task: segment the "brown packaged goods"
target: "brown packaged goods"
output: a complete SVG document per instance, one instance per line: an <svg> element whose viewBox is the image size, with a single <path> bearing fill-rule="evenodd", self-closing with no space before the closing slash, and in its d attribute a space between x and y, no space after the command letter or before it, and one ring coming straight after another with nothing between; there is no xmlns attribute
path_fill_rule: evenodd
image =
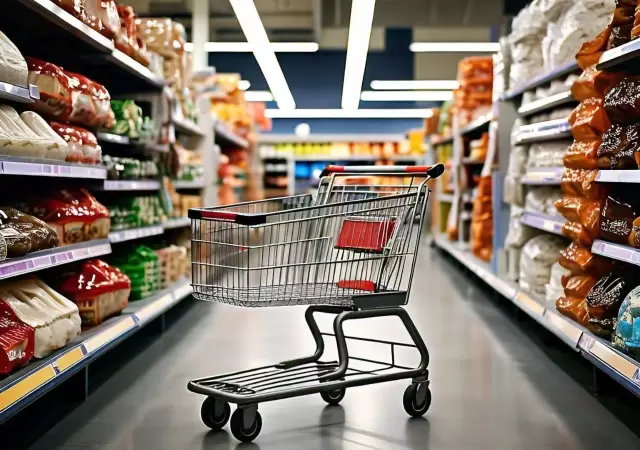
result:
<svg viewBox="0 0 640 450"><path fill-rule="evenodd" d="M636 154L640 140L640 124L626 126L614 125L603 135L601 144L598 149L597 155L598 159L597 163L599 168L606 169L637 169Z"/></svg>
<svg viewBox="0 0 640 450"><path fill-rule="evenodd" d="M590 275L596 277L600 277L611 271L614 266L614 261L594 254L588 249L582 246L574 240L568 247L561 252L561 256L559 262L562 266L576 275Z"/></svg>
<svg viewBox="0 0 640 450"><path fill-rule="evenodd" d="M633 24L634 20L635 6L620 6L615 8L611 22L611 25L616 26Z"/></svg>
<svg viewBox="0 0 640 450"><path fill-rule="evenodd" d="M589 98L580 103L571 113L568 120L572 127L572 133L575 139L579 141L583 141L594 140L601 136L611 125L603 108L604 100L600 98Z"/></svg>
<svg viewBox="0 0 640 450"><path fill-rule="evenodd" d="M568 222L563 225L562 230L562 234L572 240L578 241L582 245L586 247L590 247L593 243L593 239L587 232L582 225L576 222Z"/></svg>
<svg viewBox="0 0 640 450"><path fill-rule="evenodd" d="M598 278L586 275L579 275L573 276L573 275L569 277L565 286L565 295L568 297L572 297L585 298L588 293L597 282Z"/></svg>
<svg viewBox="0 0 640 450"><path fill-rule="evenodd" d="M54 230L41 220L28 214L25 214L14 208L6 207L0 209L0 234L4 237L7 244L7 257L21 256L29 252L42 250L58 246L58 239Z"/></svg>
<svg viewBox="0 0 640 450"><path fill-rule="evenodd" d="M561 182L561 188L563 193L569 196L580 196L595 200L603 199L608 191L608 187L595 182L598 170L576 169L565 169Z"/></svg>
<svg viewBox="0 0 640 450"><path fill-rule="evenodd" d="M561 296L556 302L556 307L559 312L586 327L589 318L584 297L573 297Z"/></svg>
<svg viewBox="0 0 640 450"><path fill-rule="evenodd" d="M590 41L584 42L581 47L576 56L577 63L582 70L586 70L589 66L595 66L599 61L602 54L606 48L611 32L611 27L609 24L597 37Z"/></svg>
<svg viewBox="0 0 640 450"><path fill-rule="evenodd" d="M581 224L587 233L595 239L599 236L600 201L590 200L584 197L570 196L564 197L556 201L554 205L559 213L569 221L573 221Z"/></svg>
<svg viewBox="0 0 640 450"><path fill-rule="evenodd" d="M611 33L608 40L607 45L607 50L609 50L620 46L630 41L631 35L631 31L633 27L633 23L623 25L615 26L611 26Z"/></svg>
<svg viewBox="0 0 640 450"><path fill-rule="evenodd" d="M625 125L633 124L640 120L640 82L637 77L625 77L606 94L604 104L607 115L611 123Z"/></svg>
<svg viewBox="0 0 640 450"><path fill-rule="evenodd" d="M594 79L595 90L599 93L601 97L605 97L613 87L614 87L623 79L627 76L624 72L611 72L604 70L595 72Z"/></svg>
<svg viewBox="0 0 640 450"><path fill-rule="evenodd" d="M576 81L572 84L571 91L573 98L579 102L592 98L602 97L603 96L597 89L595 85L595 78L598 71L596 71L595 66L589 66L582 72Z"/></svg>
<svg viewBox="0 0 640 450"><path fill-rule="evenodd" d="M610 196L606 200L601 210L600 221L600 234L602 238L608 241L625 245L629 242L629 237L631 233L634 219L637 215L636 210L637 208L625 202L620 201Z"/></svg>
<svg viewBox="0 0 640 450"><path fill-rule="evenodd" d="M564 167L578 169L598 169L598 161L597 152L601 143L600 139L591 141L574 141L567 151L563 158Z"/></svg>

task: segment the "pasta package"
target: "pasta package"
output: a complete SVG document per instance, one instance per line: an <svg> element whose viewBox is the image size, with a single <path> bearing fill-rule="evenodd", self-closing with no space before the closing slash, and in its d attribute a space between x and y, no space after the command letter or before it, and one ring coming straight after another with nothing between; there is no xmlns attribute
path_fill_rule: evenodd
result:
<svg viewBox="0 0 640 450"><path fill-rule="evenodd" d="M563 157L563 162L565 167L575 169L598 169L598 149L601 143L600 139L590 141L574 141Z"/></svg>
<svg viewBox="0 0 640 450"><path fill-rule="evenodd" d="M612 260L595 255L588 249L581 245L574 240L567 248L561 251L560 264L565 268L569 270L576 275L590 275L596 277L600 277L611 271L615 264Z"/></svg>
<svg viewBox="0 0 640 450"><path fill-rule="evenodd" d="M579 141L584 140L594 140L600 137L611 125L603 107L605 101L601 98L590 98L581 102L571 113L568 120L572 127L572 133L575 139Z"/></svg>
<svg viewBox="0 0 640 450"><path fill-rule="evenodd" d="M586 232L595 239L599 236L600 225L599 224L601 207L599 201L591 200L584 197L569 196L558 200L555 203L556 210L569 221L580 223Z"/></svg>

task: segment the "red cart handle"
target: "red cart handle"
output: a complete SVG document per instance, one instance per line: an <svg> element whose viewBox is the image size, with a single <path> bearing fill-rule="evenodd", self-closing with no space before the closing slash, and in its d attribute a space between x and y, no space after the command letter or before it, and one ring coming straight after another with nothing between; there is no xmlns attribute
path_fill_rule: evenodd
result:
<svg viewBox="0 0 640 450"><path fill-rule="evenodd" d="M435 178L439 177L445 170L444 164L436 164L432 166L417 166L397 165L375 166L345 166L329 165L325 167L321 174L321 178L334 173L383 173L386 175L396 175L400 176L415 175L419 175L423 174Z"/></svg>

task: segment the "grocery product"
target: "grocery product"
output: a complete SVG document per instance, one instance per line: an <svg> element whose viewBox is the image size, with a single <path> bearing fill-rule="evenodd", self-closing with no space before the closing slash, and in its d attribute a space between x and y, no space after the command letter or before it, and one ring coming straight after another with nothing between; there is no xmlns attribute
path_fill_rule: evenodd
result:
<svg viewBox="0 0 640 450"><path fill-rule="evenodd" d="M29 83L38 86L40 94L40 99L32 106L38 111L49 117L55 117L65 121L71 113L71 92L68 79L61 68L51 63L34 58L27 57L27 61L29 73L28 77Z"/></svg>
<svg viewBox="0 0 640 450"><path fill-rule="evenodd" d="M83 326L91 326L98 325L106 319L121 312L127 306L131 285L129 278L118 269L101 260L96 259L83 262L78 271L65 275L64 279L60 284L60 291L71 299L78 307Z"/></svg>
<svg viewBox="0 0 640 450"><path fill-rule="evenodd" d="M529 155L527 163L527 167L531 168L544 167L557 167L562 166L564 156L568 146L568 142L560 140L558 141L551 141L532 144L529 149Z"/></svg>
<svg viewBox="0 0 640 450"><path fill-rule="evenodd" d="M20 209L28 211L45 222L55 230L61 245L65 245L95 239L106 238L110 229L109 211L102 205L85 189L64 189L52 193L45 197L35 197L28 202L20 204Z"/></svg>
<svg viewBox="0 0 640 450"><path fill-rule="evenodd" d="M100 162L102 152L101 148L98 144L96 136L92 132L80 127L64 123L54 122L50 122L51 128L68 144L68 151L66 156L66 160L72 162L80 162L90 164L96 164Z"/></svg>
<svg viewBox="0 0 640 450"><path fill-rule="evenodd" d="M8 374L17 368L27 363L33 357L34 351L35 334L34 329L20 320L9 306L0 298L0 374Z"/></svg>
<svg viewBox="0 0 640 450"><path fill-rule="evenodd" d="M115 157L105 155L102 160L107 169L107 175L109 180L126 180L149 179L156 179L159 173L157 164L153 161L141 161L135 158Z"/></svg>
<svg viewBox="0 0 640 450"><path fill-rule="evenodd" d="M9 39L5 34L0 31L0 81L3 82L19 86L26 86L28 81L28 71L26 61L18 49Z"/></svg>
<svg viewBox="0 0 640 450"><path fill-rule="evenodd" d="M109 209L111 221L111 229L116 230L127 229L148 226L162 223L166 218L166 214L159 196L140 196L138 197L123 197L114 202L109 204Z"/></svg>
<svg viewBox="0 0 640 450"><path fill-rule="evenodd" d="M549 282L545 286L545 299L549 302L555 302L559 297L563 295L563 291L562 278L571 272L564 268L557 262L556 262L551 265Z"/></svg>
<svg viewBox="0 0 640 450"><path fill-rule="evenodd" d="M615 198L611 196L608 196L601 210L600 221L600 234L605 240L626 245L629 241L633 226L633 222L637 215L638 208L637 206Z"/></svg>
<svg viewBox="0 0 640 450"><path fill-rule="evenodd" d="M608 111L605 115L604 100L600 98L590 98L581 102L572 112L569 116L568 120L571 125L573 137L578 141L585 141L598 139L609 127L610 123L608 117Z"/></svg>
<svg viewBox="0 0 640 450"><path fill-rule="evenodd" d="M616 320L615 329L612 338L612 344L620 350L626 352L636 359L640 356L640 298L640 287L634 287L627 295L620 306Z"/></svg>
<svg viewBox="0 0 640 450"><path fill-rule="evenodd" d="M561 198L562 194L557 188L551 187L537 187L539 188L530 189L527 193L525 199L525 209L543 214L552 216L556 215L555 202Z"/></svg>
<svg viewBox="0 0 640 450"><path fill-rule="evenodd" d="M601 209L599 200L590 200L584 197L574 196L565 196L555 202L555 206L558 212L569 221L580 223L593 238L597 237L599 233L599 222Z"/></svg>
<svg viewBox="0 0 640 450"><path fill-rule="evenodd" d="M593 243L593 239L591 236L581 224L576 222L567 222L562 226L561 234L573 240L578 242L582 245L586 247L590 247Z"/></svg>
<svg viewBox="0 0 640 450"><path fill-rule="evenodd" d="M527 242L522 248L520 263L519 283L522 288L528 291L543 294L545 293L545 285L549 283L551 272L551 267L558 259L561 251L565 245L564 241L559 237L546 234L534 237Z"/></svg>
<svg viewBox="0 0 640 450"><path fill-rule="evenodd" d="M603 186L595 182L598 170L574 169L570 169L566 168L564 172L561 181L561 187L563 194L571 196L581 196L589 199L596 200L603 198L606 194L608 190L608 186Z"/></svg>
<svg viewBox="0 0 640 450"><path fill-rule="evenodd" d="M561 256L559 261L562 266L576 275L588 275L600 277L611 271L615 263L610 259L595 255L588 249L581 245L574 240L570 245L561 252Z"/></svg>
<svg viewBox="0 0 640 450"><path fill-rule="evenodd" d="M14 208L6 208L0 208L0 235L5 239L7 256L12 257L21 256L27 253L46 249L58 246L59 241L55 231L44 222L37 218L21 212Z"/></svg>
<svg viewBox="0 0 640 450"><path fill-rule="evenodd" d="M159 258L153 250L143 245L138 245L134 251L129 253L125 256L121 256L114 259L113 264L129 277L131 284L130 300L138 300L146 297L152 294L161 287Z"/></svg>
<svg viewBox="0 0 640 450"><path fill-rule="evenodd" d="M48 150L45 152L43 157L46 159L65 160L69 152L69 146L65 140L53 130L49 124L41 117L37 113L30 111L25 111L20 114L20 117L29 128L41 138L47 142Z"/></svg>
<svg viewBox="0 0 640 450"><path fill-rule="evenodd" d="M159 286L161 289L166 288L171 284L176 282L189 271L190 266L186 248L180 246L172 245L171 246L157 250L155 252L158 258L159 270Z"/></svg>

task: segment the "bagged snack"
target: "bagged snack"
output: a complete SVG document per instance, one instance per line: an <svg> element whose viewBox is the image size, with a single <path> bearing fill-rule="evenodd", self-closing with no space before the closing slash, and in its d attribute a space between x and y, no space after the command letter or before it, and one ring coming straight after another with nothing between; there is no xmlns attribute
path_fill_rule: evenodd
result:
<svg viewBox="0 0 640 450"><path fill-rule="evenodd" d="M0 298L0 374L8 374L17 368L27 363L33 357L34 349L35 334L34 329L20 320L9 306Z"/></svg>
<svg viewBox="0 0 640 450"><path fill-rule="evenodd" d="M629 151L623 151L629 143L627 135L627 127L615 124L603 135L602 140L597 152L598 160L598 167L606 169L615 169L618 164L627 165L631 162L632 167L636 167L633 150L629 156Z"/></svg>
<svg viewBox="0 0 640 450"><path fill-rule="evenodd" d="M607 46L607 50L609 50L620 46L630 41L631 35L631 31L633 27L633 23L629 23L624 25L614 26L611 27L611 33L608 40Z"/></svg>
<svg viewBox="0 0 640 450"><path fill-rule="evenodd" d="M576 222L567 221L563 226L561 231L563 235L567 237L572 240L578 241L582 245L586 247L590 247L593 242L593 237L589 235L582 225Z"/></svg>
<svg viewBox="0 0 640 450"><path fill-rule="evenodd" d="M606 48L611 32L611 26L609 25L593 40L583 43L576 56L576 59L580 68L584 70L591 66L595 66L599 61L602 54Z"/></svg>
<svg viewBox="0 0 640 450"><path fill-rule="evenodd" d="M596 182L595 181L598 172L597 170L575 169L565 169L561 181L561 188L563 193L569 196L581 196L593 200L602 200L608 191L609 187L605 186Z"/></svg>
<svg viewBox="0 0 640 450"><path fill-rule="evenodd" d="M595 76L597 72L594 66L589 66L582 72L577 80L573 84L571 88L571 92L574 99L581 102L588 99L602 97L602 94L595 88Z"/></svg>
<svg viewBox="0 0 640 450"><path fill-rule="evenodd" d="M127 306L131 285L129 278L119 270L103 261L95 259L84 262L81 266L79 272L67 275L60 286L60 292L67 296L78 305L79 311L83 326L92 326L100 324L107 318L119 313Z"/></svg>
<svg viewBox="0 0 640 450"><path fill-rule="evenodd" d="M26 57L29 71L28 82L39 87L40 99L35 102L33 106L35 110L48 116L55 117L60 120L68 120L72 109L71 94L69 84L69 80L61 68L53 64L33 58Z"/></svg>
<svg viewBox="0 0 640 450"><path fill-rule="evenodd" d="M9 83L18 86L27 86L28 82L28 72L27 63L17 47L13 44L5 34L0 31L0 82Z"/></svg>
<svg viewBox="0 0 640 450"><path fill-rule="evenodd" d="M569 221L580 223L588 234L594 239L599 237L600 201L590 200L584 197L570 196L561 199L555 202L555 206L558 212Z"/></svg>
<svg viewBox="0 0 640 450"><path fill-rule="evenodd" d="M566 282L564 291L567 297L572 297L585 298L594 285L598 282L598 278L586 275L572 275L568 277Z"/></svg>
<svg viewBox="0 0 640 450"><path fill-rule="evenodd" d="M588 249L584 247L574 240L568 247L561 251L561 255L559 261L562 266L576 275L590 275L596 277L600 277L611 271L615 264L614 261L594 254Z"/></svg>
<svg viewBox="0 0 640 450"><path fill-rule="evenodd" d="M561 296L556 302L556 307L559 312L584 326L588 325L589 316L587 311L585 297L577 297Z"/></svg>
<svg viewBox="0 0 640 450"><path fill-rule="evenodd" d="M604 107L607 115L612 124L629 125L640 121L640 82L637 77L625 77L605 95Z"/></svg>
<svg viewBox="0 0 640 450"><path fill-rule="evenodd" d="M610 196L608 196L601 210L600 221L600 234L602 238L608 241L625 245L629 242L629 238L633 227L633 221L637 215L636 211L637 207L628 203L616 199Z"/></svg>
<svg viewBox="0 0 640 450"><path fill-rule="evenodd" d="M603 108L604 100L600 98L590 98L581 102L572 112L569 116L568 120L572 127L572 134L576 140L580 141L597 140L611 125Z"/></svg>
<svg viewBox="0 0 640 450"><path fill-rule="evenodd" d="M574 141L563 157L563 163L565 167L575 169L598 169L598 149L600 146L601 140L599 139L589 141Z"/></svg>
<svg viewBox="0 0 640 450"><path fill-rule="evenodd" d="M635 248L640 248L640 217L633 219L631 227L631 231L629 237L628 244Z"/></svg>

